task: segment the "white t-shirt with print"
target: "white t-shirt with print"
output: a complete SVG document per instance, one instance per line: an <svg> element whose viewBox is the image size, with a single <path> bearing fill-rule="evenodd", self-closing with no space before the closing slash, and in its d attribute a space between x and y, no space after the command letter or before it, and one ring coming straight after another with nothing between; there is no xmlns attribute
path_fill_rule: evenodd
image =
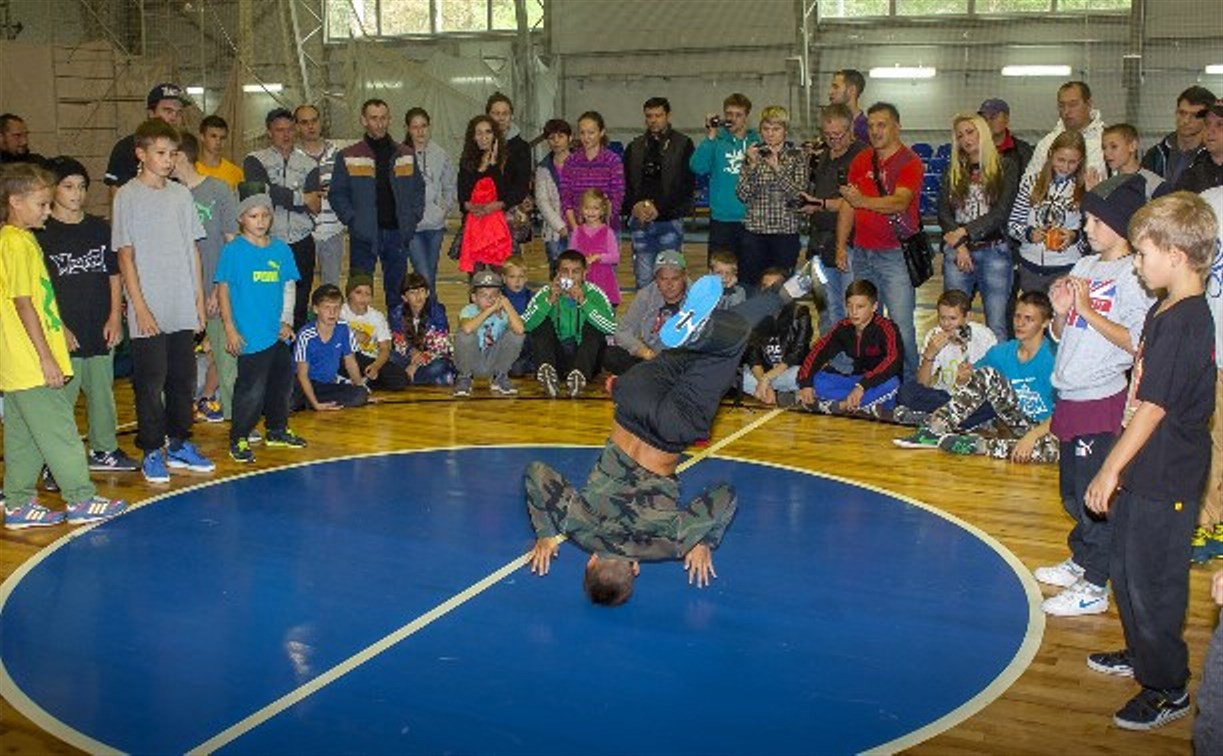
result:
<svg viewBox="0 0 1223 756"><path fill-rule="evenodd" d="M996 344L996 337L990 329L982 324L970 321L967 325L970 329L970 337L965 345L950 341L936 354L931 369L932 382L931 387L953 394L957 389L956 379L959 365L965 362L974 363L982 358L988 350ZM923 354L936 333L941 329L937 326L928 332L923 342L922 349Z"/></svg>

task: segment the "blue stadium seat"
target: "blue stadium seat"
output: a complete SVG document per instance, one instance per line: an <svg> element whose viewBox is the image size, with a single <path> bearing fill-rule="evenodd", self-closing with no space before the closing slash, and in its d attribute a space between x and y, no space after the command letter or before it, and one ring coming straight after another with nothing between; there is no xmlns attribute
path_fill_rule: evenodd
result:
<svg viewBox="0 0 1223 756"><path fill-rule="evenodd" d="M624 143L620 141L611 141L607 144L607 148L622 158L623 158L626 149Z"/></svg>
<svg viewBox="0 0 1223 756"><path fill-rule="evenodd" d="M945 160L949 160L951 155L951 146L949 143L945 143L938 146L934 154L936 158L941 158Z"/></svg>
<svg viewBox="0 0 1223 756"><path fill-rule="evenodd" d="M934 150L930 144L922 142L911 144L911 149L925 162L934 154Z"/></svg>

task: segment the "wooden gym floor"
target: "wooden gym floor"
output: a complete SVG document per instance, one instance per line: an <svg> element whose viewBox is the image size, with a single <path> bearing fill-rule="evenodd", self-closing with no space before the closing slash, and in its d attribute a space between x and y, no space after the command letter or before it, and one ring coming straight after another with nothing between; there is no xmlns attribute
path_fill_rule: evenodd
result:
<svg viewBox="0 0 1223 756"><path fill-rule="evenodd" d="M721 456L776 463L836 475L920 500L983 530L1012 552L1029 568L1062 560L1070 522L1058 503L1055 468L901 450L890 443L900 433L895 427L859 421L781 413L722 449ZM1135 690L1134 682L1091 673L1084 664L1085 654L1124 645L1115 606L1104 616L1048 619L1036 657L1015 683L982 711L910 750L916 753L1190 753L1191 717L1153 733L1136 735L1113 727L1110 716ZM293 429L310 440L304 451L257 449L257 469L353 454L467 444L541 443L600 444L605 439L612 408L604 395L592 385L582 401L544 400L535 384L520 379L521 396L515 399L492 399L481 381L472 400L453 401L443 389L414 389L375 406L338 413L303 413L293 417ZM1196 680L1218 612L1209 597L1210 568L1194 567L1191 577L1191 604L1186 633ZM0 700L0 748L5 753L62 753L76 750L39 729L5 702ZM62 527L46 531L0 532L0 580L8 577L24 562L67 531ZM102 493L136 501L199 482L199 477L173 476L171 486L151 490L137 474L94 476ZM196 441L219 465L214 480L250 471L227 458L225 425L196 425ZM748 401L743 407L726 406L719 414L711 438L716 442L760 419L766 411ZM454 325L466 295L465 283L451 261L443 259L439 294ZM123 447L134 455L134 414L129 383L116 384ZM938 277L919 291L918 336L934 321L933 303L942 285ZM533 289L545 278L541 249L529 251ZM686 251L695 275L703 271L704 244L688 244ZM632 279L627 248L620 265L622 286ZM45 496L53 508L61 505L55 495Z"/></svg>

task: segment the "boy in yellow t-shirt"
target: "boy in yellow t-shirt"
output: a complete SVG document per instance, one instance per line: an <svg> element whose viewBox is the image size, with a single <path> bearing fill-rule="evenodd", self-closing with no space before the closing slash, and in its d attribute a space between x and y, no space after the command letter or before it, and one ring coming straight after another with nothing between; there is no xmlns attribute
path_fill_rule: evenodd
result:
<svg viewBox="0 0 1223 756"><path fill-rule="evenodd" d="M63 386L73 378L66 335L40 247L29 229L41 227L49 215L55 178L45 170L30 164L9 164L0 168L0 289L0 390L5 391L4 453L5 528L12 529L53 526L66 521L75 525L107 519L125 511L127 503L98 496L89 476L85 450L76 428L73 407ZM68 503L66 512L54 512L36 502L36 483L44 464L49 467Z"/></svg>

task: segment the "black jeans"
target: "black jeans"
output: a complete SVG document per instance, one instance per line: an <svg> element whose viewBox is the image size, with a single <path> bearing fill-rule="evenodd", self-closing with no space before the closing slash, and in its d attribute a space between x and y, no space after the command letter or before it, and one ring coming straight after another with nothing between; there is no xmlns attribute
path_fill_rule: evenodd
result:
<svg viewBox="0 0 1223 756"><path fill-rule="evenodd" d="M136 444L145 453L162 448L168 438L181 441L189 438L194 415L194 392L196 380L196 363L194 351L194 334L190 329L130 340L133 367L132 380L138 426Z"/></svg>
<svg viewBox="0 0 1223 756"><path fill-rule="evenodd" d="M758 288L763 271L770 267L779 267L788 272L792 272L797 262L801 246L799 234L765 234L746 231L744 237L742 254L739 255L739 279L751 295Z"/></svg>
<svg viewBox="0 0 1223 756"><path fill-rule="evenodd" d="M1059 462L1059 487L1064 509L1076 523L1067 538L1074 562L1085 570L1084 578L1093 585L1104 587L1109 579L1113 524L1109 518L1097 515L1085 506L1085 491L1107 457L1117 438L1111 432L1076 437L1062 444Z"/></svg>
<svg viewBox="0 0 1223 756"><path fill-rule="evenodd" d="M365 387L348 383L335 382L323 383L311 380L311 386L315 395L315 400L321 404L333 402L342 407L359 407L368 403L369 393ZM292 383L293 387L290 403L290 407L292 411L307 409L312 409L309 404L301 387L300 382L295 376Z"/></svg>
<svg viewBox="0 0 1223 756"><path fill-rule="evenodd" d="M612 388L616 422L649 444L665 451L680 452L695 440L707 438L722 397L737 380L739 366L753 328L767 317L776 315L784 304L781 296L771 289L728 310L716 310L698 339L687 347L661 350L655 358L638 363L618 378Z"/></svg>
<svg viewBox="0 0 1223 756"><path fill-rule="evenodd" d="M375 390L388 391L402 391L408 387L409 381L405 369L388 360L380 369L378 378L369 381L370 387ZM365 369L374 362L374 359L358 352L355 356L360 370L363 374ZM341 363L341 372L343 368Z"/></svg>
<svg viewBox="0 0 1223 756"><path fill-rule="evenodd" d="M237 376L234 388L230 441L231 445L249 436L262 414L265 421L265 430L270 433L284 432L288 426L289 404L295 378L295 368L292 357L292 347L278 339L273 345L256 353L240 355L237 359Z"/></svg>
<svg viewBox="0 0 1223 756"><path fill-rule="evenodd" d="M1182 689L1189 679L1188 654L1183 632L1188 600L1191 536L1198 519L1200 496L1189 497L1181 501L1149 499L1122 489L1111 508L1114 532L1111 566L1114 592L1128 649L1132 655L1135 680L1145 687L1163 689Z"/></svg>
<svg viewBox="0 0 1223 756"><path fill-rule="evenodd" d="M716 251L728 251L734 253L737 259L742 259L744 249L743 242L746 232L742 221L732 222L711 219L709 222L707 264L709 264L708 258Z"/></svg>
<svg viewBox="0 0 1223 756"><path fill-rule="evenodd" d="M597 329L588 320L583 327L580 344L565 344L558 337L551 319L546 319L533 330L529 332L528 337L536 365L551 364L556 370L561 381L573 370L578 370L588 382L598 372L606 344L606 335Z"/></svg>
<svg viewBox="0 0 1223 756"><path fill-rule="evenodd" d="M295 331L299 330L307 321L309 301L313 284L316 260L316 250L313 235L308 235L302 239L290 245L299 274L299 278L296 284L294 309L293 314L294 321L293 326Z"/></svg>

